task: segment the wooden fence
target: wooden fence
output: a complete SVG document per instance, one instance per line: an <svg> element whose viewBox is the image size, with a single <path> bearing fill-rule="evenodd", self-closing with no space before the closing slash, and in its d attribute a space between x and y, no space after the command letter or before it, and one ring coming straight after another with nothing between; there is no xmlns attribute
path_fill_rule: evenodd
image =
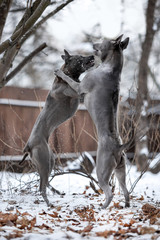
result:
<svg viewBox="0 0 160 240"><path fill-rule="evenodd" d="M12 87L4 87L0 93L0 161L9 161L7 160L19 161L22 157L22 151L28 139L35 121L38 115L43 108L48 91L40 89L31 89ZM90 117L83 104L79 106L79 107L74 117L73 117L58 127L51 136L49 140L51 147L56 154L60 154L60 158L67 156L75 156L75 153L80 152L89 151L95 158L97 149L96 132L95 127ZM153 107L148 110L148 122L149 126L148 139L148 143L150 154L160 152L160 101L155 99L152 103ZM126 136L133 126L132 122L133 118L134 100L129 98L125 103L121 103L120 112L120 129L121 135L126 141ZM134 145L127 153L129 158L133 158L134 152Z"/></svg>
<svg viewBox="0 0 160 240"><path fill-rule="evenodd" d="M9 159L9 156L17 156L17 160L19 155L21 157L23 148L30 134L35 121L43 106L44 106L44 102L48 92L47 90L37 89L27 89L12 87L4 87L0 93L0 153L1 159ZM94 125L88 113L85 109L83 105L80 105L79 108L74 117L73 117L58 127L50 137L49 142L52 148L55 153L68 153L88 151L94 152L97 148L96 133Z"/></svg>

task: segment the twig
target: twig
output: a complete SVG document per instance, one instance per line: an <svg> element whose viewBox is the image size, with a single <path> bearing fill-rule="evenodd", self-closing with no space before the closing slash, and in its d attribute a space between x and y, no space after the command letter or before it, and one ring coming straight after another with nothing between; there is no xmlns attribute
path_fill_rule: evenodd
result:
<svg viewBox="0 0 160 240"><path fill-rule="evenodd" d="M98 193L99 193L95 188L93 182L97 184L100 189L100 187L98 181L89 174L87 172L83 173L78 171L72 170L68 170L70 171L64 171L58 172L53 174L51 180L48 182L51 182L52 181L54 177L61 175L70 174L75 174L88 178L92 181L92 185L91 183L90 185L95 192Z"/></svg>
<svg viewBox="0 0 160 240"><path fill-rule="evenodd" d="M15 32L13 34L10 38L11 39L8 39L2 43L0 45L0 53L4 52L9 46L11 46L14 41L14 45L15 43L15 41L18 37L18 39L22 37L34 24L37 20L42 14L47 7L50 3L50 0L45 0L45 1L43 0L36 9L35 11L26 22L24 26L21 27Z"/></svg>
<svg viewBox="0 0 160 240"><path fill-rule="evenodd" d="M32 52L26 57L24 59L10 74L8 74L4 81L6 82L6 83L16 75L29 61L36 55L45 48L47 47L46 43L44 43L42 44Z"/></svg>
<svg viewBox="0 0 160 240"><path fill-rule="evenodd" d="M8 144L1 139L0 140L5 146L6 146L12 149L13 149L18 152L22 152L22 150L9 145L10 144Z"/></svg>
<svg viewBox="0 0 160 240"><path fill-rule="evenodd" d="M75 0L69 0L67 1L64 3L63 3L60 5L54 10L44 17L36 24L26 33L21 42L22 45L36 30L45 22L51 17L52 17L66 6L73 1Z"/></svg>
<svg viewBox="0 0 160 240"><path fill-rule="evenodd" d="M139 181L148 169L149 167L148 163L146 167L141 173L140 176L136 179L132 185L130 191L129 189L129 193L130 195L133 191L135 187Z"/></svg>

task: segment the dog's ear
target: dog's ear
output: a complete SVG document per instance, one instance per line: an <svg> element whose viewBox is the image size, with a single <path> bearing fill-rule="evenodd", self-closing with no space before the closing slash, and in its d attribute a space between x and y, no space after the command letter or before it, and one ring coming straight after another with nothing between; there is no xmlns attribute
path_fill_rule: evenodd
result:
<svg viewBox="0 0 160 240"><path fill-rule="evenodd" d="M120 45L122 49L123 50L127 48L129 41L129 37L127 38L123 41L120 43Z"/></svg>
<svg viewBox="0 0 160 240"><path fill-rule="evenodd" d="M116 44L120 44L121 40L123 36L123 34L121 35L115 40Z"/></svg>
<svg viewBox="0 0 160 240"><path fill-rule="evenodd" d="M65 55L61 55L62 59L65 61L69 60L70 56L71 55L67 52L68 51L64 49L64 51Z"/></svg>

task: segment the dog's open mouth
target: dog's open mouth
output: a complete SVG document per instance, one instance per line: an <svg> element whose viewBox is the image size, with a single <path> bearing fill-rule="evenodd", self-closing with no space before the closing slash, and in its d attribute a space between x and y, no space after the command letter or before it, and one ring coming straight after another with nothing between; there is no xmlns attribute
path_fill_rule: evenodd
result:
<svg viewBox="0 0 160 240"><path fill-rule="evenodd" d="M87 69L88 69L94 66L95 63L94 56L90 56L86 62L86 65Z"/></svg>

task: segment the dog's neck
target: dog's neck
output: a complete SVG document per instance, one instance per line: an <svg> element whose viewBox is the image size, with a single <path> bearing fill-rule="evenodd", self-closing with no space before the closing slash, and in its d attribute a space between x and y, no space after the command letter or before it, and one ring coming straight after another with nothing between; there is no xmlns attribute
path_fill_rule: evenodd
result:
<svg viewBox="0 0 160 240"><path fill-rule="evenodd" d="M123 58L121 54L122 53L116 52L118 53L112 52L111 52L103 62L102 64L108 66L111 72L112 71L114 73L122 74L121 73L121 72L123 64Z"/></svg>

